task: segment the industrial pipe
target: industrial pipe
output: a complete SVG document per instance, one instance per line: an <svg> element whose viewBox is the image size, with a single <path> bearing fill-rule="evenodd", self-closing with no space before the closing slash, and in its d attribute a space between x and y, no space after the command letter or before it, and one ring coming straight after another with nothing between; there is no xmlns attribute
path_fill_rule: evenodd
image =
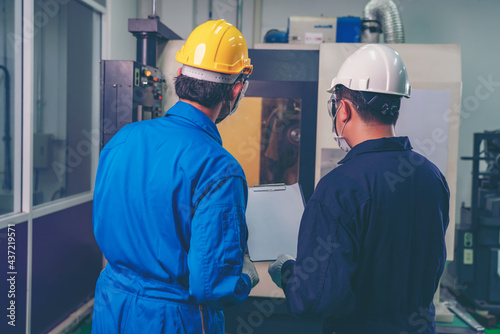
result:
<svg viewBox="0 0 500 334"><path fill-rule="evenodd" d="M261 39L262 19L262 0L254 0L254 12L253 33L253 46L257 43L261 43Z"/></svg>
<svg viewBox="0 0 500 334"><path fill-rule="evenodd" d="M404 31L401 17L397 5L391 0L372 0L364 7L364 20L367 22L371 22L376 21L380 22L384 38L385 43L404 43ZM361 42L374 42L370 40L369 34L362 34L362 38ZM369 28L368 26L364 25L363 30Z"/></svg>
<svg viewBox="0 0 500 334"><path fill-rule="evenodd" d="M242 21L243 17L243 0L237 0L236 17L236 25L237 29L241 32L243 23Z"/></svg>

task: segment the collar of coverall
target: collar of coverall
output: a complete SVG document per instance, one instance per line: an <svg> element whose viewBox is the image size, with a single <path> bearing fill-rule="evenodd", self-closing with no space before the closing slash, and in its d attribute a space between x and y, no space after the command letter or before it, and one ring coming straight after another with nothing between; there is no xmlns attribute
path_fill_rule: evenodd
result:
<svg viewBox="0 0 500 334"><path fill-rule="evenodd" d="M174 116L179 117L186 121L191 123L199 127L215 140L222 146L222 140L219 132L217 127L211 119L201 111L190 104L182 101L178 101L173 107L169 109L165 115L165 117Z"/></svg>
<svg viewBox="0 0 500 334"><path fill-rule="evenodd" d="M404 136L405 137L387 137L365 141L353 147L342 160L337 163L342 164L355 157L356 156L366 153L376 152L391 151L402 151L411 150L412 148L408 137Z"/></svg>

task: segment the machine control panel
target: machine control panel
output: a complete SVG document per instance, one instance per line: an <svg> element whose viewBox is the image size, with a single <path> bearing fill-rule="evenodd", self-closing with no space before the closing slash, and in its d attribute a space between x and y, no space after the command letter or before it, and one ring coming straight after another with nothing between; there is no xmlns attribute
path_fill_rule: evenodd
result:
<svg viewBox="0 0 500 334"><path fill-rule="evenodd" d="M166 89L165 75L157 68L130 61L103 60L101 64L101 149L105 146L110 139L123 127L129 123L151 119L163 116L163 99Z"/></svg>

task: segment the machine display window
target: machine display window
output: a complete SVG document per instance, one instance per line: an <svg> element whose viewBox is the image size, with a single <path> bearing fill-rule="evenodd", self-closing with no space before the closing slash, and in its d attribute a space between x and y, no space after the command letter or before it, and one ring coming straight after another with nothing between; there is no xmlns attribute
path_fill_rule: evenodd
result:
<svg viewBox="0 0 500 334"><path fill-rule="evenodd" d="M249 186L263 184L278 183L293 184L299 181L299 169L302 101L300 98L245 97L241 102L237 112L218 125L223 141L223 145L239 162L243 167Z"/></svg>

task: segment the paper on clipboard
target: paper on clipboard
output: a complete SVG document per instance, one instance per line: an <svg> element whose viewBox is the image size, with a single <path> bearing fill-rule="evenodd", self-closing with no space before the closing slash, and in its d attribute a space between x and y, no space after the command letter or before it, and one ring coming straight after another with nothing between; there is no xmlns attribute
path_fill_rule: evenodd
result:
<svg viewBox="0 0 500 334"><path fill-rule="evenodd" d="M263 261L274 260L281 254L288 254L296 258L298 235L300 222L304 209L304 201L299 184L289 185L280 184L282 185L268 185L249 187L248 198L248 203L246 213L246 219L249 233L248 244L249 255L252 261Z"/></svg>

